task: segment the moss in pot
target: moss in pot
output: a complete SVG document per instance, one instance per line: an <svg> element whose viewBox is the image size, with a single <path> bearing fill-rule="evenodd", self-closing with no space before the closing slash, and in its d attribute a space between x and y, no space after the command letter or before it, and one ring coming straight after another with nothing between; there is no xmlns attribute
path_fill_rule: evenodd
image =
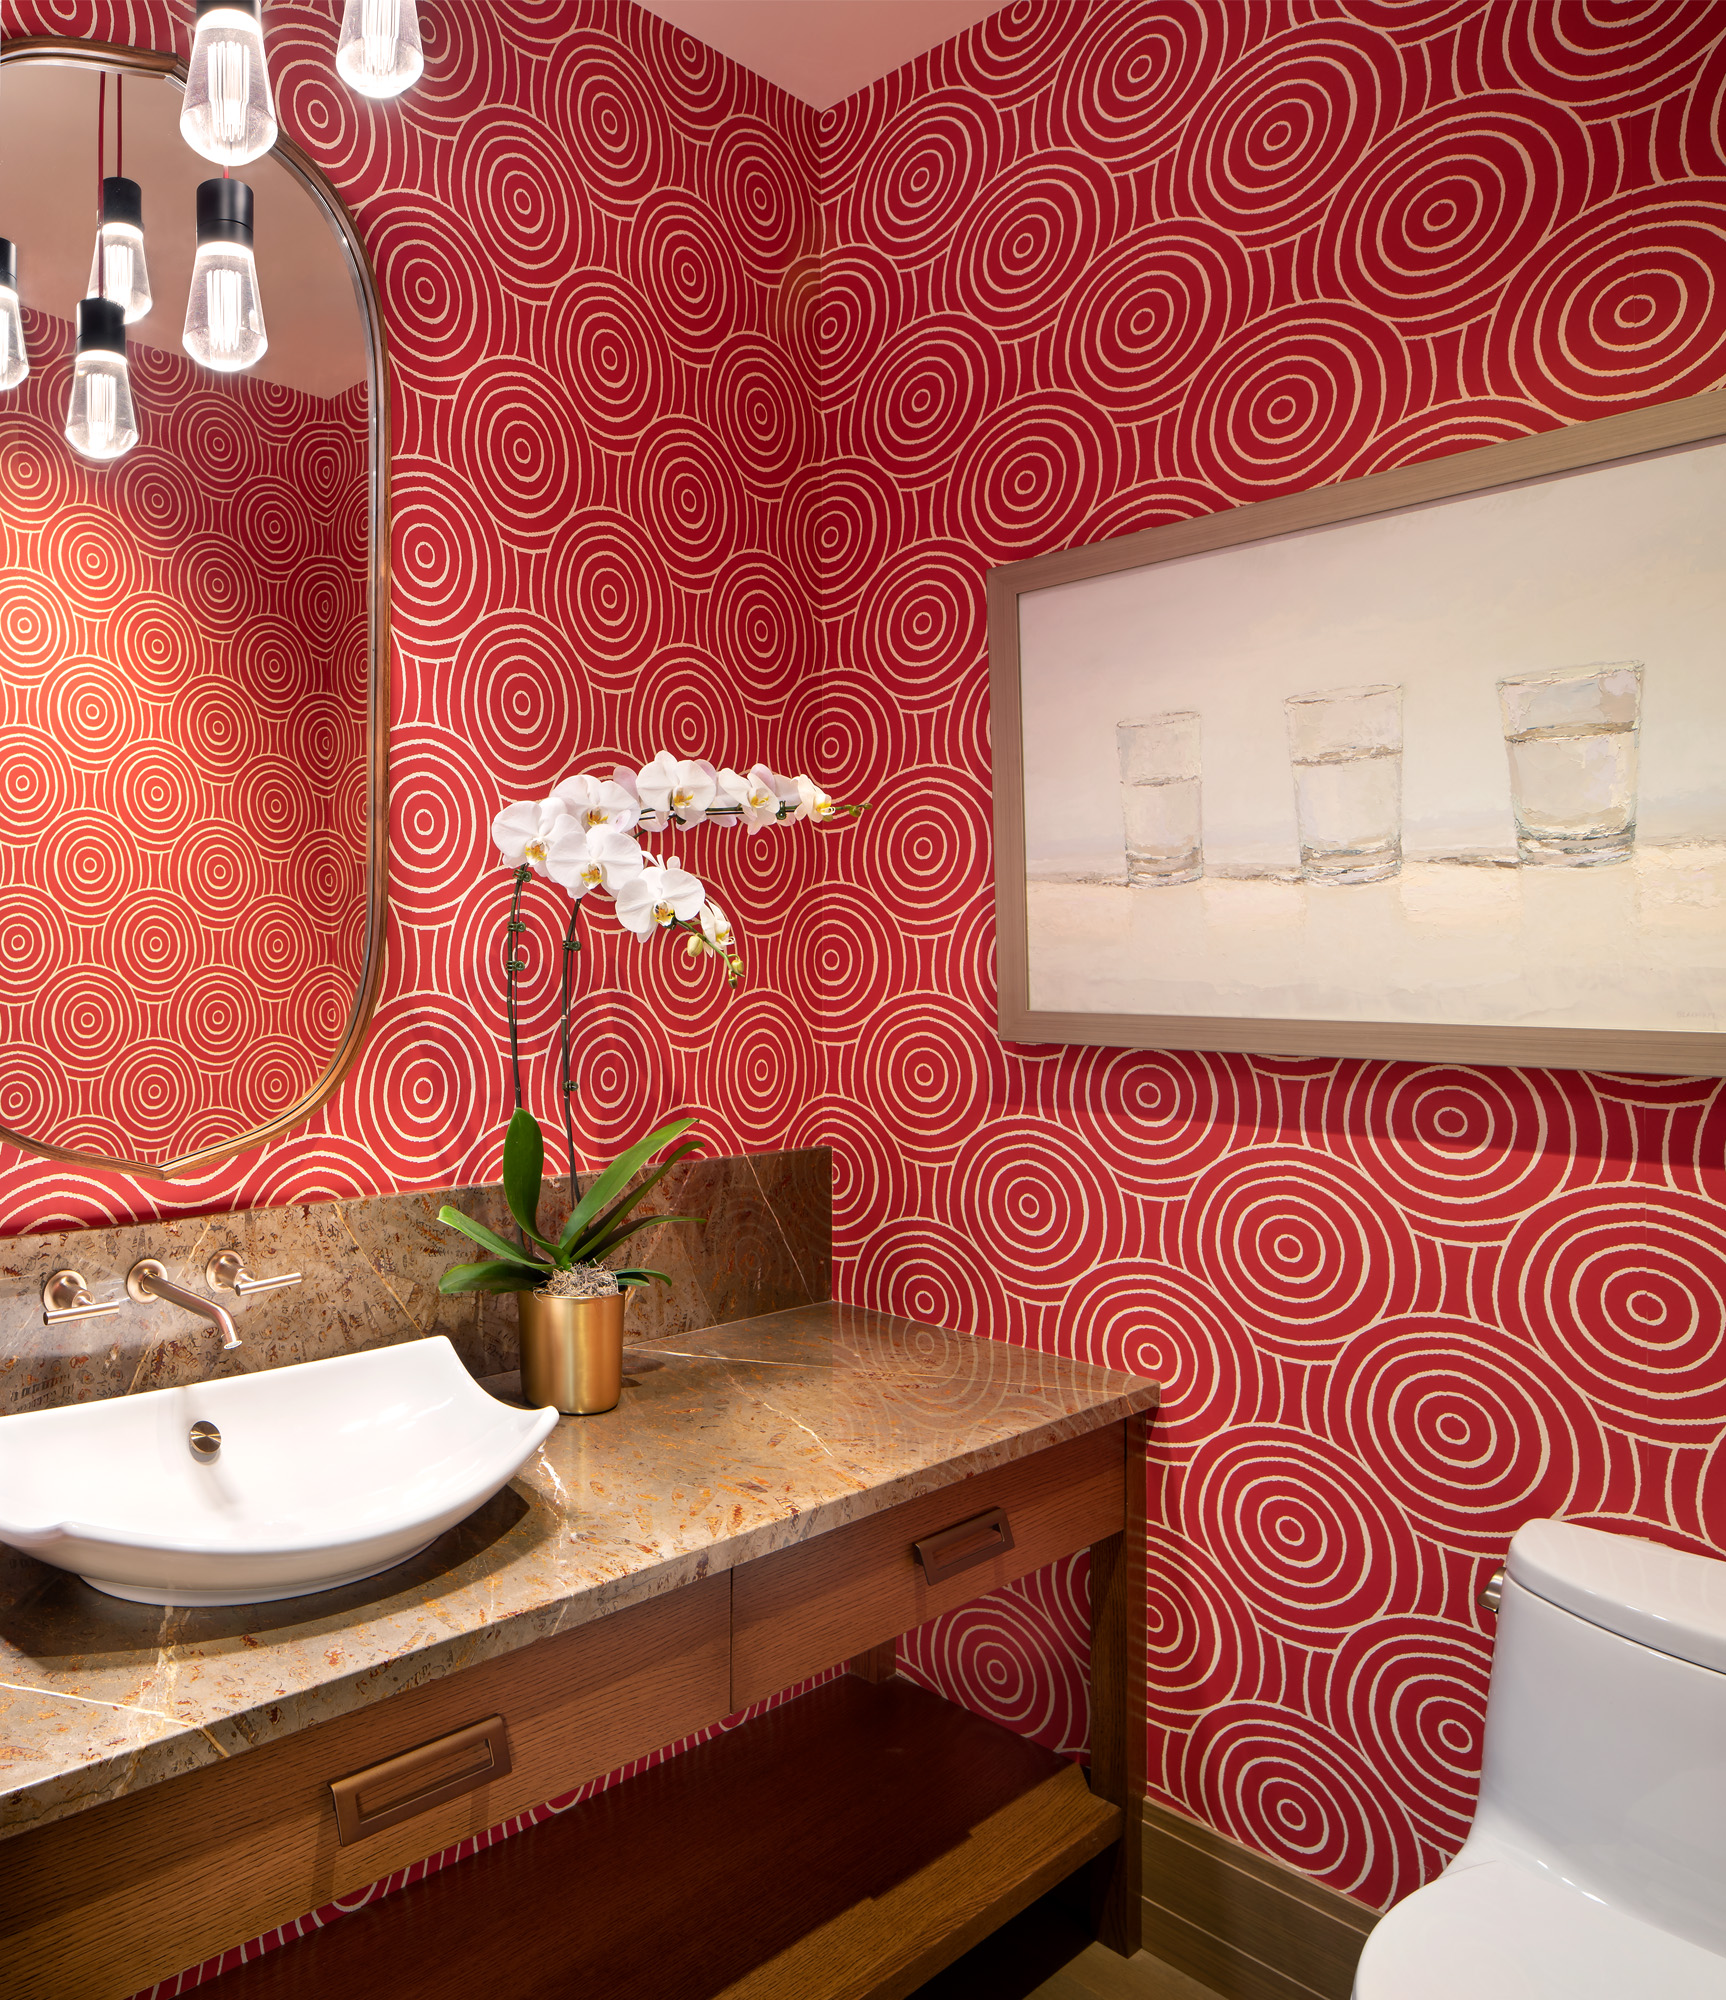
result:
<svg viewBox="0 0 1726 2000"><path fill-rule="evenodd" d="M544 1284L537 1289L536 1296L547 1298L593 1298L617 1295L621 1289L614 1273L600 1264L576 1264L565 1270L552 1272Z"/></svg>
<svg viewBox="0 0 1726 2000"><path fill-rule="evenodd" d="M692 1216L658 1215L629 1219L638 1202L679 1161L700 1151L693 1140L676 1146L639 1186L626 1192L628 1182L660 1148L680 1138L695 1121L687 1118L660 1127L610 1163L579 1199L555 1240L541 1233L538 1216L544 1169L544 1137L532 1114L518 1107L506 1135L503 1162L504 1197L523 1237L519 1248L447 1204L438 1218L493 1254L483 1261L454 1266L439 1280L442 1294L517 1292L523 1393L528 1403L573 1414L595 1414L615 1407L620 1395L623 1313L628 1290L656 1281L669 1284L668 1274L638 1266L606 1267L600 1262L638 1232L671 1221L703 1220Z"/></svg>

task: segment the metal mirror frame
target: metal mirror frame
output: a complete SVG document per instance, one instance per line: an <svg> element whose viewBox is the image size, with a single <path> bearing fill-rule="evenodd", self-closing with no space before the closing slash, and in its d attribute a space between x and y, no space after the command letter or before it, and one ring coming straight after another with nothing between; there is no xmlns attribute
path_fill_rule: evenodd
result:
<svg viewBox="0 0 1726 2000"><path fill-rule="evenodd" d="M381 984L386 937L388 830L388 736L391 711L389 450L388 374L384 322L375 274L352 216L322 171L293 139L282 131L270 153L317 203L341 246L365 330L368 398L368 551L365 573L368 600L366 892L364 941L358 987L345 1029L325 1070L308 1092L267 1122L237 1137L156 1163L58 1147L0 1125L0 1139L31 1154L67 1164L165 1180L235 1157L304 1122L339 1086L358 1054ZM8 42L0 50L0 66L45 62L161 78L185 85L187 62L174 53L69 38L35 37Z"/></svg>

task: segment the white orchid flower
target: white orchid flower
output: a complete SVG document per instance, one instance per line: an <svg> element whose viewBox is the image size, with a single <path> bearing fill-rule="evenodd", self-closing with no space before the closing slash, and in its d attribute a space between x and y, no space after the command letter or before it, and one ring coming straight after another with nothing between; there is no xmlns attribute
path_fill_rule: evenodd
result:
<svg viewBox="0 0 1726 2000"><path fill-rule="evenodd" d="M608 827L619 833L628 833L641 819L641 804L632 787L628 791L615 781L584 774L573 774L554 788L550 798L561 803L565 811L587 828Z"/></svg>
<svg viewBox="0 0 1726 2000"><path fill-rule="evenodd" d="M704 887L698 879L683 869L675 860L665 863L644 855L641 873L621 883L615 897L618 922L645 942L657 927L670 924L674 919L687 922L696 918L706 900Z"/></svg>
<svg viewBox="0 0 1726 2000"><path fill-rule="evenodd" d="M616 897L622 886L640 876L644 865L639 845L629 835L605 826L587 827L574 817L565 815L550 843L547 873L577 901L597 887Z"/></svg>
<svg viewBox="0 0 1726 2000"><path fill-rule="evenodd" d="M760 780L776 793L787 815L794 815L801 802L800 779L780 776L763 764L752 767L751 776Z"/></svg>
<svg viewBox="0 0 1726 2000"><path fill-rule="evenodd" d="M776 776L764 763L753 766L746 777L730 770L720 771L720 782L740 809L741 822L750 834L776 823L783 808L795 808L800 802L796 782Z"/></svg>
<svg viewBox="0 0 1726 2000"><path fill-rule="evenodd" d="M613 766L612 781L624 795L637 814L637 824L642 830L653 831L662 828L665 823L664 816L642 801L635 772L623 766Z"/></svg>
<svg viewBox="0 0 1726 2000"><path fill-rule="evenodd" d="M792 815L793 819L808 818L820 822L840 811L828 795L804 775L800 774L793 780L799 797L799 809Z"/></svg>
<svg viewBox="0 0 1726 2000"><path fill-rule="evenodd" d="M651 763L636 774L637 793L644 807L652 809L662 820L673 816L685 826L699 822L719 795L719 775L713 766L703 760L678 760L662 749Z"/></svg>
<svg viewBox="0 0 1726 2000"><path fill-rule="evenodd" d="M734 987L740 984L744 969L731 925L721 906L710 897L703 905L699 914L699 930L687 932L684 938L685 951L691 958L698 958L710 952L720 958L725 967L728 983Z"/></svg>
<svg viewBox="0 0 1726 2000"><path fill-rule="evenodd" d="M738 808L741 822L750 834L777 820L778 800L760 788L752 786L749 779L728 768L720 768L721 803Z"/></svg>
<svg viewBox="0 0 1726 2000"><path fill-rule="evenodd" d="M521 802L499 811L492 824L493 838L499 849L502 863L512 869L527 865L543 877L547 875L550 846L560 823L567 816L556 798L535 802Z"/></svg>

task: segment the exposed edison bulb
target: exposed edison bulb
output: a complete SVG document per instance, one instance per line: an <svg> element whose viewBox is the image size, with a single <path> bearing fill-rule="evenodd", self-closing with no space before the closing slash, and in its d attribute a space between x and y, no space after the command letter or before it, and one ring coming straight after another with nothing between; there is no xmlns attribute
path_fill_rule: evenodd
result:
<svg viewBox="0 0 1726 2000"><path fill-rule="evenodd" d="M183 336L184 350L195 360L220 372L235 372L253 366L267 350L268 342L259 296L253 248L253 194L248 184L226 178L203 181L197 189L197 243Z"/></svg>
<svg viewBox="0 0 1726 2000"><path fill-rule="evenodd" d="M219 165L236 166L260 157L275 144L277 128L260 21L259 0L199 0L180 121L181 134L194 151Z"/></svg>
<svg viewBox="0 0 1726 2000"><path fill-rule="evenodd" d="M104 297L121 305L128 326L141 319L151 311L152 297L145 256L140 185L133 180L115 176L103 180L102 218L93 255L88 295Z"/></svg>
<svg viewBox="0 0 1726 2000"><path fill-rule="evenodd" d="M65 432L69 442L82 456L99 461L114 461L132 448L139 436L130 385L125 348L123 312L117 302L90 296L79 303L77 345Z"/></svg>
<svg viewBox="0 0 1726 2000"><path fill-rule="evenodd" d="M201 246L196 256L183 338L184 350L202 364L224 373L248 369L267 352L268 342L257 291L254 260L251 250L224 244Z"/></svg>
<svg viewBox="0 0 1726 2000"><path fill-rule="evenodd" d="M0 391L12 389L22 383L29 371L28 356L24 340L21 307L18 293L16 247L10 239L0 238Z"/></svg>
<svg viewBox="0 0 1726 2000"><path fill-rule="evenodd" d="M421 76L423 64L415 0L347 0L336 55L337 70L353 89L370 98L385 99L401 95Z"/></svg>

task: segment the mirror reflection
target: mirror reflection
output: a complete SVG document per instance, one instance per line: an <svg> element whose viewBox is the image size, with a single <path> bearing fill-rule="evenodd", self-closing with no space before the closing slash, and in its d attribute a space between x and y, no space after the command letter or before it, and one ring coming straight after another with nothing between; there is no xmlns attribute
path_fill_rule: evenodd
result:
<svg viewBox="0 0 1726 2000"><path fill-rule="evenodd" d="M0 229L14 240L29 373L0 400L0 1128L34 1145L156 1167L226 1150L305 1103L343 1047L359 1005L367 925L370 450L367 329L343 246L317 199L277 157L254 159L226 182L180 138L181 91L156 74L114 75L11 53L0 72ZM69 441L81 309L97 377L120 345L137 443L106 462ZM78 404L89 442L111 444L124 409L98 381ZM105 269L107 298L80 305ZM131 318L104 350L102 327Z"/></svg>

